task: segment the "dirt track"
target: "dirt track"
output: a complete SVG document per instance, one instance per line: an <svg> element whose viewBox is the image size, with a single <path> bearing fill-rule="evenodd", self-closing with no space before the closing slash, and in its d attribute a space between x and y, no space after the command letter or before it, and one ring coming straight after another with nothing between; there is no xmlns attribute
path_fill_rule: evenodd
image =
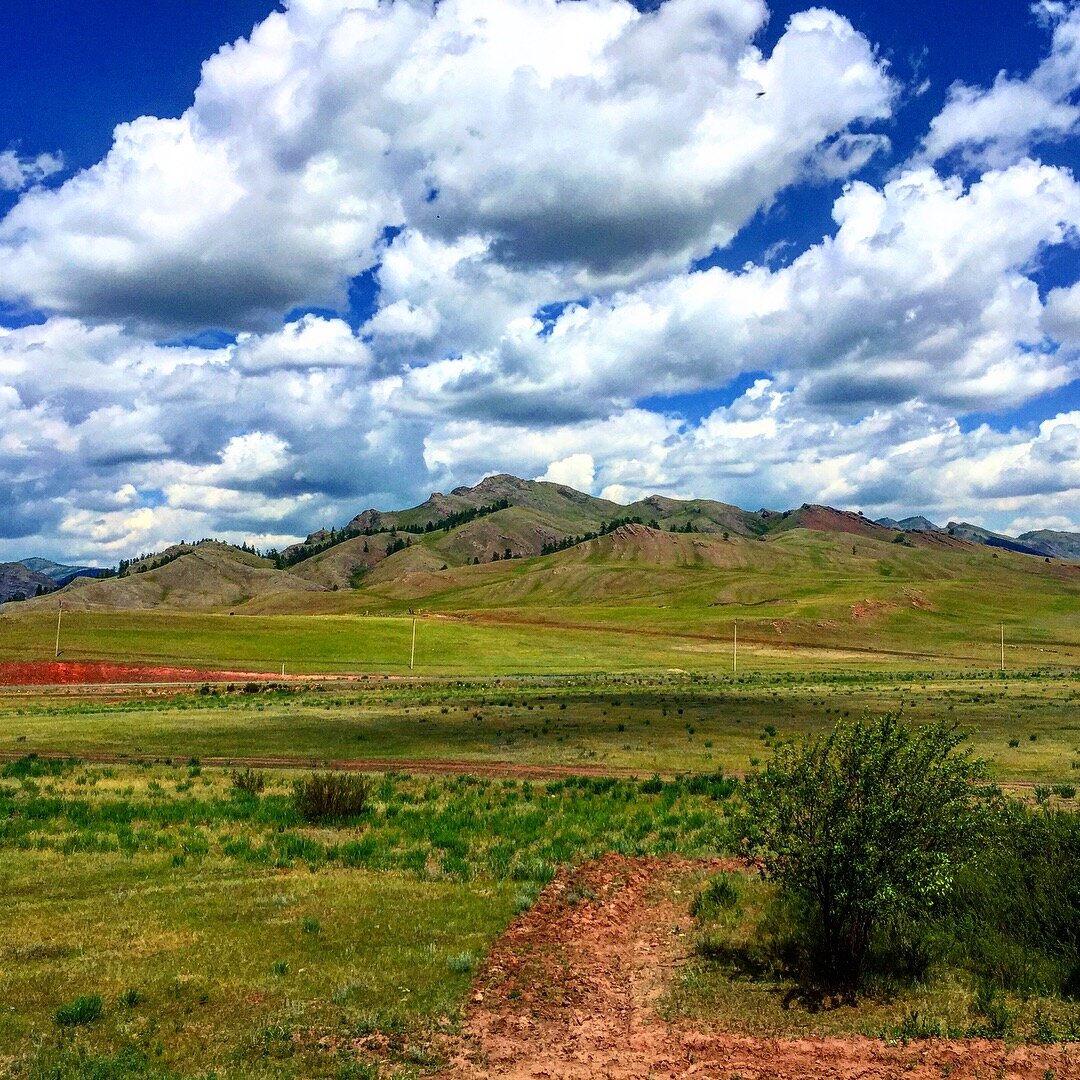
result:
<svg viewBox="0 0 1080 1080"><path fill-rule="evenodd" d="M697 1031L684 1024L669 1025L658 1017L654 1006L668 976L687 948L690 920L685 906L666 898L665 883L704 865L677 859L635 859L612 854L555 880L534 908L517 920L495 947L477 979L462 1041L455 1047L445 1080L478 1080L482 1077L635 1080L694 1077L752 1080L915 1080L1016 1078L1020 1080L1079 1080L1080 1046L1011 1046L991 1040L929 1040L894 1046L867 1037L780 1039ZM717 859L706 866L714 870L731 864Z"/></svg>

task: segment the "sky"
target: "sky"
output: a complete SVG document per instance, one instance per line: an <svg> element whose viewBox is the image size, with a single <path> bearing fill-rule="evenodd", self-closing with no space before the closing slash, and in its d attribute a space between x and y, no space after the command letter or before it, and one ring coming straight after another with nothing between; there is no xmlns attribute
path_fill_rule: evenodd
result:
<svg viewBox="0 0 1080 1080"><path fill-rule="evenodd" d="M0 6L0 561L33 555L100 564L204 536L278 547L372 507L397 508L497 472L553 480L624 503L654 493L781 509L815 501L879 516L964 520L1014 534L1037 528L1080 530L1080 3L1063 0L839 0L817 7L791 0L440 0L186 0L57 0Z"/></svg>

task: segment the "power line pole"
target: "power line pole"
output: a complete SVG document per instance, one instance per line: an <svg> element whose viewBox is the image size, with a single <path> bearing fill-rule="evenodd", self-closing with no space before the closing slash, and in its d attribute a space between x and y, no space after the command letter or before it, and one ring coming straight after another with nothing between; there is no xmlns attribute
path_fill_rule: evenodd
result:
<svg viewBox="0 0 1080 1080"><path fill-rule="evenodd" d="M60 634L63 605L63 600L59 601L55 651L55 657L58 658L60 654Z"/></svg>
<svg viewBox="0 0 1080 1080"><path fill-rule="evenodd" d="M1002 622L1001 627L1001 657L1000 664L1002 673L1005 671L1005 658L1004 635L1004 627Z"/></svg>
<svg viewBox="0 0 1080 1080"><path fill-rule="evenodd" d="M416 621L415 617L412 621L412 636L410 660L410 670L413 670L415 657L416 631Z"/></svg>
<svg viewBox="0 0 1080 1080"><path fill-rule="evenodd" d="M738 645L737 632L737 619L733 621L733 673L737 673L737 649Z"/></svg>

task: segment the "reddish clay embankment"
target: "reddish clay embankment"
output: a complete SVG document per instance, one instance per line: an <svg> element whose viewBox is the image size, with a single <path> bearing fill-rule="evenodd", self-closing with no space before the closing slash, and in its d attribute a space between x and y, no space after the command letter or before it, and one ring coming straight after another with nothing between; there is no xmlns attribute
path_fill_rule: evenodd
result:
<svg viewBox="0 0 1080 1080"><path fill-rule="evenodd" d="M230 672L168 666L130 665L92 661L35 661L31 662L0 662L0 686L106 685L140 683L183 683L217 681L265 681L280 678L272 673Z"/></svg>
<svg viewBox="0 0 1080 1080"><path fill-rule="evenodd" d="M633 1080L694 1077L752 1080L932 1080L989 1080L995 1078L1079 1080L1080 1046L1014 1046L991 1040L928 1040L893 1046L872 1038L765 1038L693 1029L688 1023L667 1024L656 1014L655 1004L686 943L690 922L686 906L669 899L665 884L696 869L732 868L729 860L704 864L675 859L635 859L612 854L555 880L533 909L519 918L494 948L476 982L463 1039L454 1049L445 1078L531 1080L537 1078Z"/></svg>

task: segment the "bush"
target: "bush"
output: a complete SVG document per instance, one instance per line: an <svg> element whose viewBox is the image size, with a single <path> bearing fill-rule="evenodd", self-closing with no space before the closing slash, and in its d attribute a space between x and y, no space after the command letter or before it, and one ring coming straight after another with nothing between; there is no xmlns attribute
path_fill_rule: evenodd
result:
<svg viewBox="0 0 1080 1080"><path fill-rule="evenodd" d="M958 963L968 967L985 983L1023 993L1040 992L1080 998L1080 813L1064 810L1033 809L1011 802L997 813L984 852L959 874L946 925Z"/></svg>
<svg viewBox="0 0 1080 1080"><path fill-rule="evenodd" d="M294 783L293 800L296 809L305 820L312 823L341 820L358 816L365 811L370 795L370 783L367 777L354 774L324 773L311 775Z"/></svg>
<svg viewBox="0 0 1080 1080"><path fill-rule="evenodd" d="M691 905L690 912L694 917L707 916L717 911L734 908L738 904L739 898L739 889L729 875L720 875L711 879L699 894L695 898Z"/></svg>
<svg viewBox="0 0 1080 1080"><path fill-rule="evenodd" d="M232 770L230 774L232 785L234 789L250 795L262 793L266 786L266 774L261 771L255 771L249 767L242 770Z"/></svg>
<svg viewBox="0 0 1080 1080"><path fill-rule="evenodd" d="M68 1003L58 1008L55 1014L56 1024L63 1026L75 1026L87 1024L97 1020L103 1015L104 1007L102 995L94 994L78 996Z"/></svg>
<svg viewBox="0 0 1080 1080"><path fill-rule="evenodd" d="M970 781L982 775L983 764L957 748L964 739L954 726L935 724L911 729L892 713L876 720L841 721L831 732L801 747L782 746L762 773L748 781L744 833L768 876L777 882L783 895L806 910L806 978L823 987L853 992L860 983L873 936L889 921L923 917L948 894L958 869L975 854L982 831L982 815L975 812Z"/></svg>

